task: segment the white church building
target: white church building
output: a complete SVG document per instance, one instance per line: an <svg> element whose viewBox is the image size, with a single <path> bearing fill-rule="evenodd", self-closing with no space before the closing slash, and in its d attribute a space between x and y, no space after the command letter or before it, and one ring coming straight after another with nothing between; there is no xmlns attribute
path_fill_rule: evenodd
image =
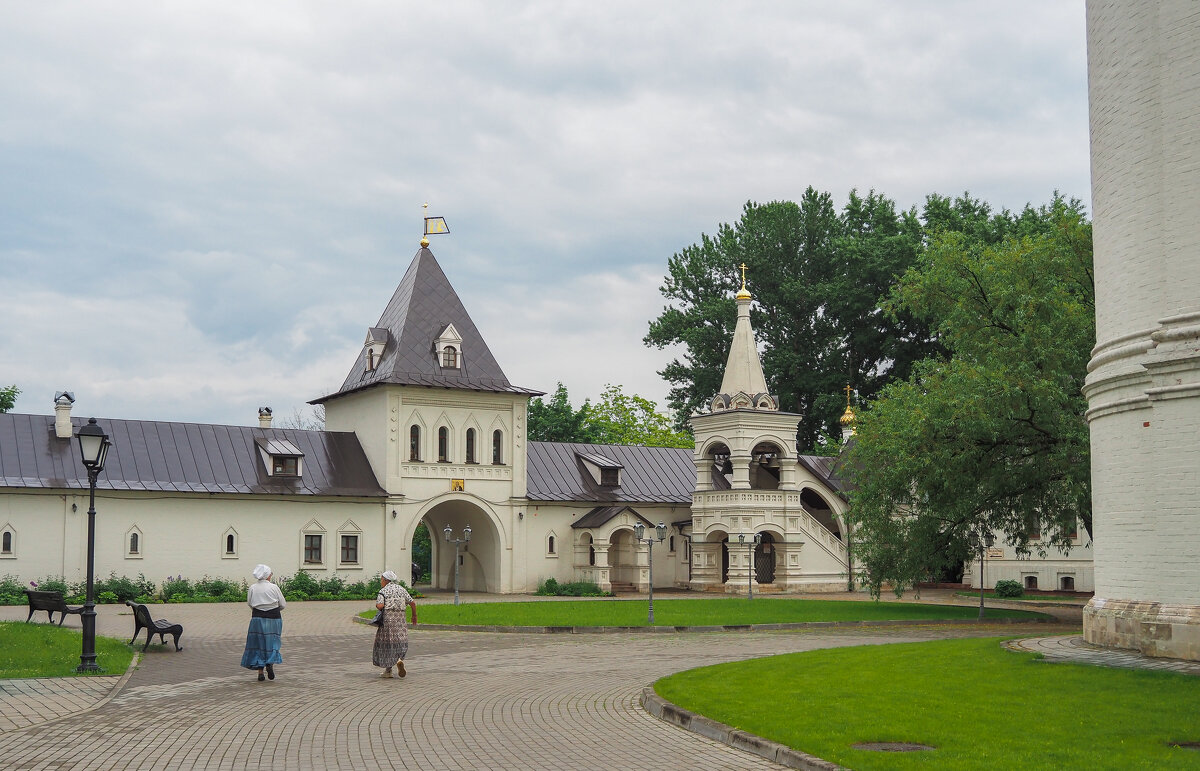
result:
<svg viewBox="0 0 1200 771"><path fill-rule="evenodd" d="M245 578L256 563L266 562L281 576L301 572L358 582L390 568L407 575L416 527L425 523L433 536L432 581L438 588L453 585L455 550L439 536L447 526L458 539L469 526L472 536L457 558L462 589L502 593L532 592L545 579L594 581L604 590L648 590L652 554L654 586L729 593L846 590L853 560L846 544L845 502L832 458L799 455L793 442L798 415L782 412L767 390L750 323L751 295L743 288L737 299L739 314L722 387L705 413L693 417L696 450L527 441L527 403L542 392L510 384L425 241L377 322L366 330L364 345L340 389L313 401L325 407L326 427L321 431L274 428L269 410L261 410L257 427L98 418L113 443L97 488L96 574ZM65 392L55 397L54 415L0 414L0 572L28 580L54 575L81 581L86 561L88 485L73 436L86 421L71 414L73 397ZM665 524L664 539L651 547L633 535L639 522L650 532Z"/></svg>

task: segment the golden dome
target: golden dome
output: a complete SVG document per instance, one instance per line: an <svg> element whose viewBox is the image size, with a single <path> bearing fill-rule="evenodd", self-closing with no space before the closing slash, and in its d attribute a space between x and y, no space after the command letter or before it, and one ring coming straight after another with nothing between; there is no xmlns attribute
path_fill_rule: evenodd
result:
<svg viewBox="0 0 1200 771"><path fill-rule="evenodd" d="M845 410L839 421L841 425L846 426L853 424L856 419L855 413L848 404Z"/></svg>

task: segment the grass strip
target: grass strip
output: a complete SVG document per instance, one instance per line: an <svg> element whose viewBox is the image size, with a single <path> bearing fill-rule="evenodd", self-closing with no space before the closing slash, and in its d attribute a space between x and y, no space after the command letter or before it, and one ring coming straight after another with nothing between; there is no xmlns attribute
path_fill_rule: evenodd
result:
<svg viewBox="0 0 1200 771"><path fill-rule="evenodd" d="M713 598L681 600L655 600L655 626L717 626L832 621L973 619L978 617L978 608L907 603L778 599ZM643 600L594 599L590 600L542 602L516 602L421 605L418 619L423 623L460 625L547 626L647 626L647 602ZM1013 618L1034 620L1046 616L1032 611L988 609L986 619ZM361 614L367 618L375 613L372 609Z"/></svg>
<svg viewBox="0 0 1200 771"><path fill-rule="evenodd" d="M673 703L748 732L855 769L1200 769L1200 752L1170 746L1175 742L1200 741L1200 678L1175 673L1040 662L1040 656L1002 650L999 637L819 650L706 667L666 677L655 684L657 693ZM936 750L907 753L877 752L851 749L855 743L885 741L927 744Z"/></svg>
<svg viewBox="0 0 1200 771"><path fill-rule="evenodd" d="M75 668L79 665L82 646L82 631L46 623L0 622L0 679L76 676ZM122 675L128 667L134 652L125 641L98 636L95 642L97 661L102 670L101 675Z"/></svg>

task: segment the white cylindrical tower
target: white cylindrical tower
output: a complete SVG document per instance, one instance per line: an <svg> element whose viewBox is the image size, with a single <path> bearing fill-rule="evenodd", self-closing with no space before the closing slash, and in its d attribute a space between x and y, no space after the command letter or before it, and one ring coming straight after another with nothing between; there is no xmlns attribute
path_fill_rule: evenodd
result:
<svg viewBox="0 0 1200 771"><path fill-rule="evenodd" d="M1200 6L1191 0L1131 2L1088 0L1087 17L1097 336L1085 388L1091 437L1096 595L1084 612L1085 638L1094 644L1140 650L1146 654L1200 660Z"/></svg>

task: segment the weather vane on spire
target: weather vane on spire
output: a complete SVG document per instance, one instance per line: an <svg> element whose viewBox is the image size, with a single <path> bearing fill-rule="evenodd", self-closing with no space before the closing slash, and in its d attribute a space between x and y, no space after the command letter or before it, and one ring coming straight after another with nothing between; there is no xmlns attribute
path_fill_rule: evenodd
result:
<svg viewBox="0 0 1200 771"><path fill-rule="evenodd" d="M427 236L433 234L441 234L450 232L444 217L433 217L427 216L427 210L429 205L427 202L423 204L423 210L425 210L423 237L420 242L422 247L428 247L429 243Z"/></svg>

